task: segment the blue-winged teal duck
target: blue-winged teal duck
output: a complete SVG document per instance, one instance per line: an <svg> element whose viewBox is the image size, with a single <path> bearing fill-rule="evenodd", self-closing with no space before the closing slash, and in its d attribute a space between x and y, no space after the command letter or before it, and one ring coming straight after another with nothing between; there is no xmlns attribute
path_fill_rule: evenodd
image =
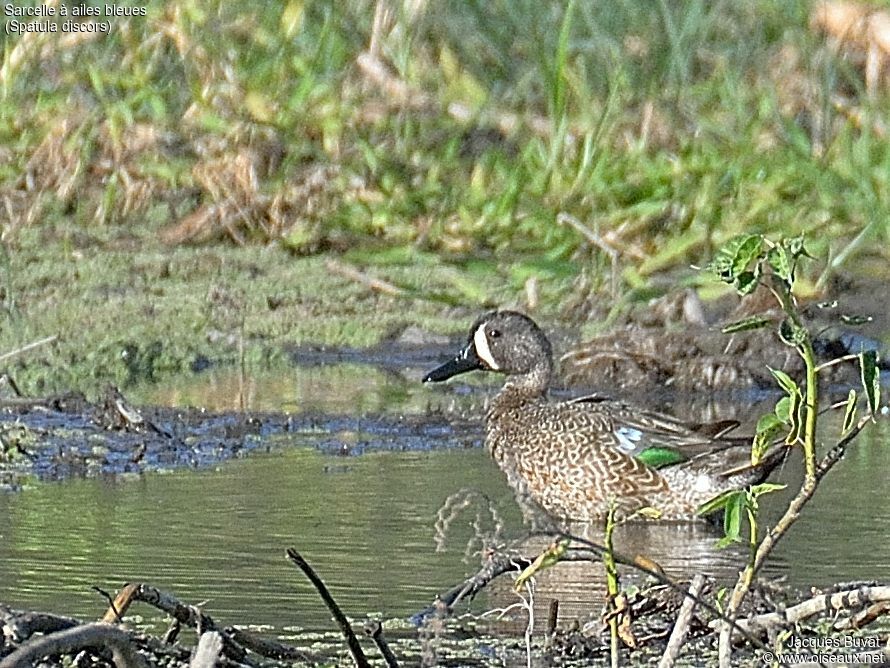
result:
<svg viewBox="0 0 890 668"><path fill-rule="evenodd" d="M750 439L726 436L736 423L690 424L618 401L595 397L559 402L547 401L546 394L553 375L552 349L546 336L530 318L513 311L494 311L483 316L472 325L467 345L454 359L428 373L423 382L440 382L461 373L479 369L507 375L504 386L491 403L486 418L486 447L520 497L529 497L555 518L587 521L604 517L613 498L622 514L648 506L657 509L664 520L686 521L696 519L699 505L723 492L763 481L784 456L786 448L775 446L757 466L750 466Z"/></svg>

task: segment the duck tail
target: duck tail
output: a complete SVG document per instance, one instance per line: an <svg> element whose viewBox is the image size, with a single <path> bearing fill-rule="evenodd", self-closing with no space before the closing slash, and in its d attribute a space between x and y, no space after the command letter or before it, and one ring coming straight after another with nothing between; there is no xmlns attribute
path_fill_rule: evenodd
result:
<svg viewBox="0 0 890 668"><path fill-rule="evenodd" d="M782 443L774 446L764 455L758 463L754 464L748 463L722 472L723 477L743 476L749 480L748 484L758 484L764 482L774 470L783 464L792 446Z"/></svg>

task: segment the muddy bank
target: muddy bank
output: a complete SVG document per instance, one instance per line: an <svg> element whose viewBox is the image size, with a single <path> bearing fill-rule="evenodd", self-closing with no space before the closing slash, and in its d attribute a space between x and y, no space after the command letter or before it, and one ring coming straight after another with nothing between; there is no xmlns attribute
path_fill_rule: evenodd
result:
<svg viewBox="0 0 890 668"><path fill-rule="evenodd" d="M210 412L199 409L179 409L160 407L133 407L119 391L110 387L96 403L76 393L38 399L0 400L0 489L13 491L35 481L56 481L74 477L123 476L181 468L203 468L256 451L301 444L328 454L351 456L374 450L422 450L447 443L460 447L480 443L480 426L437 412L422 416L398 415L353 416L307 413L297 415L263 412Z"/></svg>

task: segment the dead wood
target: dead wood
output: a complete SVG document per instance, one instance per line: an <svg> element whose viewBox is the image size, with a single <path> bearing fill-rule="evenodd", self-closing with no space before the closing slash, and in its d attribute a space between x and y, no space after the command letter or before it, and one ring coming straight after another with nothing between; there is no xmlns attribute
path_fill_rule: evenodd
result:
<svg viewBox="0 0 890 668"><path fill-rule="evenodd" d="M383 634L383 628L381 623L376 620L371 620L365 623L364 628L365 634L371 637L386 662L388 668L398 668L399 666L397 659L391 650Z"/></svg>
<svg viewBox="0 0 890 668"><path fill-rule="evenodd" d="M403 296L407 293L404 289L397 286L384 280L375 278L353 267L334 260L327 260L325 264L326 269L332 273L336 274L365 286L374 291L380 292L392 296Z"/></svg>
<svg viewBox="0 0 890 668"><path fill-rule="evenodd" d="M353 657L355 664L358 668L370 668L370 664L361 647L356 636L351 627L349 622L323 582L304 558L294 548L287 548L286 553L287 558L299 568L316 589L333 616L346 640L349 650Z"/></svg>
<svg viewBox="0 0 890 668"><path fill-rule="evenodd" d="M105 623L97 623L77 626L45 635L31 641L22 646L0 661L0 668L29 668L37 663L38 659L45 656L68 653L87 648L105 648L111 651L113 661L118 668L144 668L146 663L133 647L130 635L119 628Z"/></svg>
<svg viewBox="0 0 890 668"><path fill-rule="evenodd" d="M415 615L416 619L423 620L439 612L443 604L449 613L456 604L465 599L470 601L493 580L502 574L512 571L521 572L533 563L533 558L510 555L499 552L492 552L478 571L463 582L442 593L437 595L433 604Z"/></svg>
<svg viewBox="0 0 890 668"><path fill-rule="evenodd" d="M689 595L684 598L675 624L662 657L657 668L671 668L674 664L685 641L696 602L705 582L704 576L699 573L694 577L689 589Z"/></svg>
<svg viewBox="0 0 890 668"><path fill-rule="evenodd" d="M770 631L791 627L820 613L858 610L872 603L868 609L875 613L874 607L886 614L890 600L890 586L883 585L861 586L831 593L819 594L780 611L757 615L748 619L739 619L739 625L751 633L764 637ZM860 618L858 628L878 618L874 616Z"/></svg>
<svg viewBox="0 0 890 668"><path fill-rule="evenodd" d="M202 632L218 631L223 639L225 655L237 661L244 661L247 650L268 658L309 661L309 656L295 648L278 642L258 637L247 632L229 627L222 628L208 615L195 606L184 604L170 594L145 584L129 583L120 590L103 619L106 623L124 615L131 604L136 601L144 602L163 611L180 623Z"/></svg>
<svg viewBox="0 0 890 668"><path fill-rule="evenodd" d="M188 668L214 668L221 656L223 648L223 638L217 631L212 631L201 634L197 647Z"/></svg>
<svg viewBox="0 0 890 668"><path fill-rule="evenodd" d="M4 611L3 618L3 624L0 628L3 638L8 638L16 642L22 642L27 640L35 633L49 634L75 627L82 624L79 620L54 614L38 612L29 612L16 614L11 611Z"/></svg>

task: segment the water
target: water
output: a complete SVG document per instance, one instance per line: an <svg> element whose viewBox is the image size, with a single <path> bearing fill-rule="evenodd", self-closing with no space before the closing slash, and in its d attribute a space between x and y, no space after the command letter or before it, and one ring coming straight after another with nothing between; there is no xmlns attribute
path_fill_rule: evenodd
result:
<svg viewBox="0 0 890 668"><path fill-rule="evenodd" d="M0 601L18 608L41 609L88 619L102 616L106 601L91 588L97 586L112 593L126 582L143 582L166 590L228 624L259 625L279 635L332 629L328 612L300 573L283 557L286 547L295 547L314 565L346 613L359 620L369 614L405 618L430 604L436 594L456 584L479 566L477 534L497 534L504 543L524 534L519 512L502 476L478 445L478 436L459 438L447 429L384 437L375 432L332 430L337 420L319 418L316 429L276 435L271 451L220 464L212 469L66 481L34 486L20 493L0 495ZM790 585L803 588L856 579L890 580L887 536L890 531L890 506L886 502L890 438L886 422L868 429L826 479L809 508L770 560L766 575L787 577ZM480 411L488 390L462 384L434 391L417 383L420 368L400 374L359 365L299 368L292 374L260 376L245 382L228 373L197 376L178 386L144 389L137 400L167 404L203 404L219 411L235 408L243 399L251 410L283 410L331 415L371 415L384 412L420 416L429 408L463 402L469 412ZM716 535L705 526L651 526L622 528L617 541L618 550L648 555L677 578L704 572L732 583L745 558L743 548L715 550ZM562 622L597 615L603 602L599 566L572 565L544 572L539 578L537 596L539 621L550 598L560 598ZM450 526L441 550L437 551L436 515L448 497L462 490L473 490L472 504ZM471 606L475 612L513 605L518 599L503 578ZM147 625L160 624L162 615L144 606L133 609ZM368 443L371 447L341 449L361 456L336 456L338 443ZM539 539L513 545L527 555L544 546ZM777 516L778 496L765 500L768 522ZM780 476L793 482L801 473L790 465Z"/></svg>

